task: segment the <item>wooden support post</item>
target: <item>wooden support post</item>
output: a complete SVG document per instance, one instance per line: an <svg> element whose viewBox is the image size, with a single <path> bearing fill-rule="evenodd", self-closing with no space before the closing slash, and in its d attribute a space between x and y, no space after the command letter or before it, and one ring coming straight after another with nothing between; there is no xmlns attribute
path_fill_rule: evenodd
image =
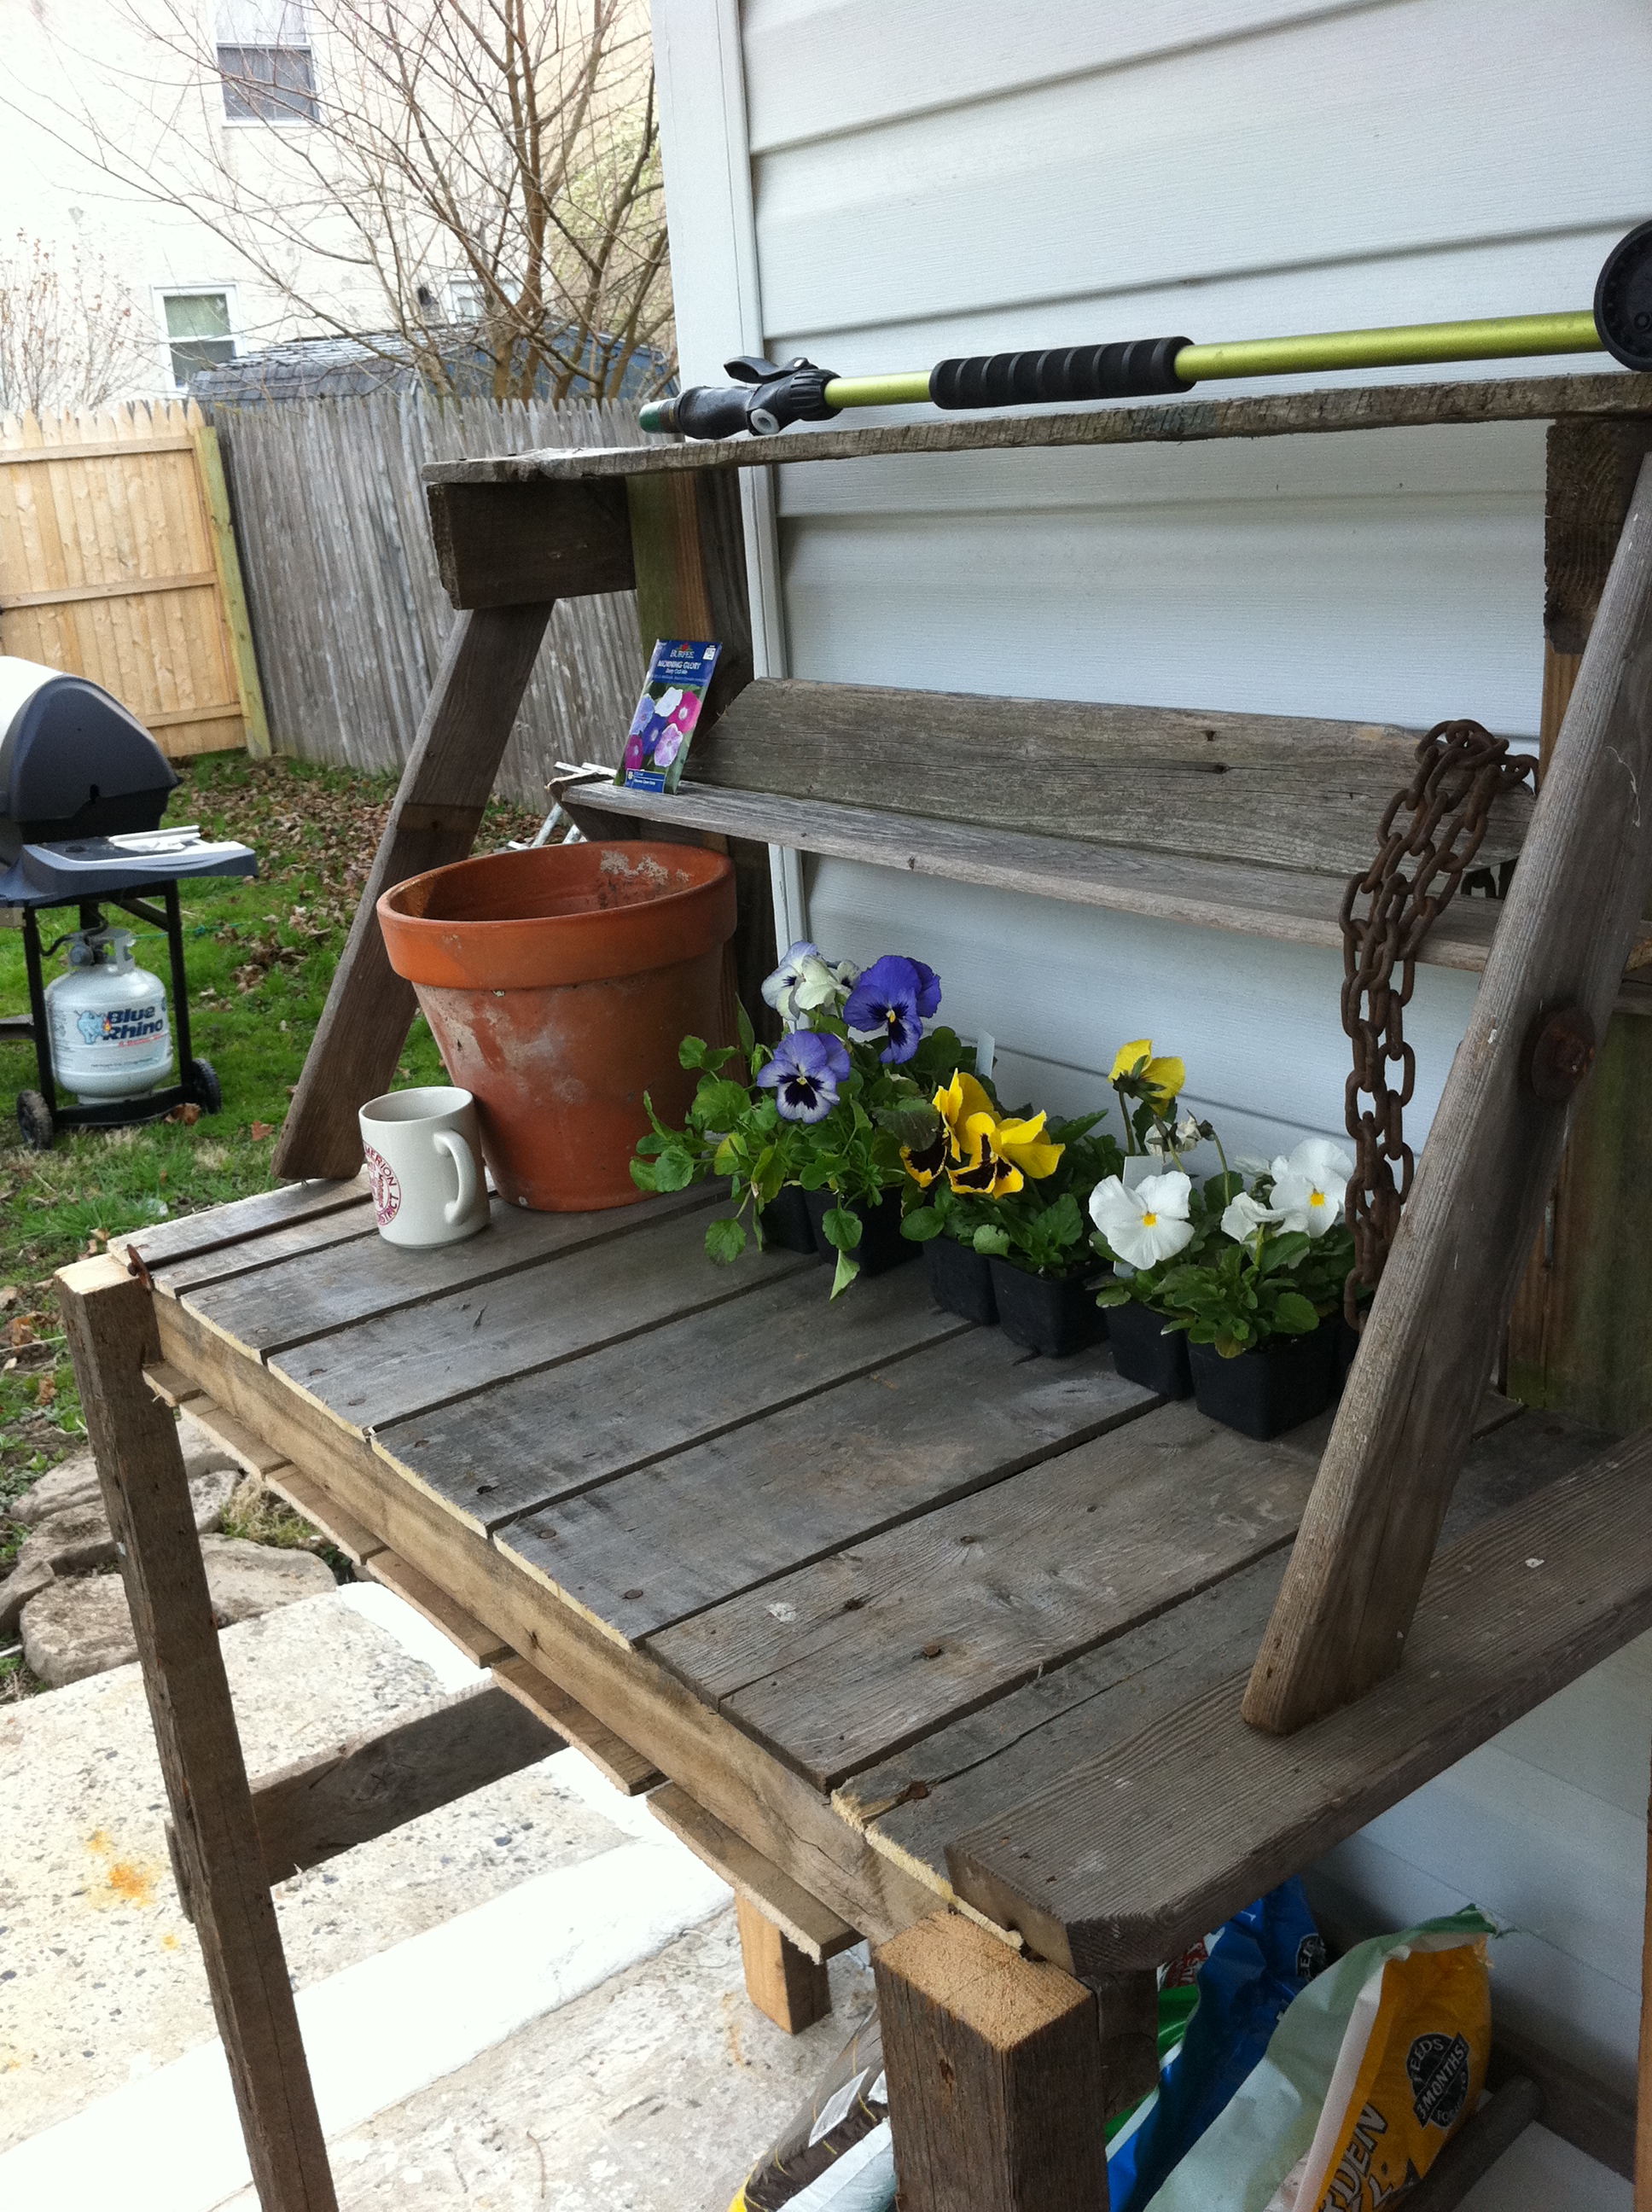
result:
<svg viewBox="0 0 1652 2212"><path fill-rule="evenodd" d="M1634 2212L1652 2212L1652 1801L1649 1799L1648 1855L1643 1956L1634 2172Z"/></svg>
<svg viewBox="0 0 1652 2212"><path fill-rule="evenodd" d="M1358 1696L1398 1667L1447 1506L1564 1145L1569 1114L1588 1059L1556 1039L1555 1019L1570 1016L1589 1042L1602 1036L1652 881L1652 462L1645 463L1463 1043L1457 1051L1244 1701L1247 1720L1283 1735Z"/></svg>
<svg viewBox="0 0 1652 2212"><path fill-rule="evenodd" d="M747 1993L756 2008L788 2035L796 2035L830 2013L832 2007L828 1967L798 1947L747 1898L736 1895L737 1914Z"/></svg>
<svg viewBox="0 0 1652 2212"><path fill-rule="evenodd" d="M1644 1104L1652 1090L1652 1022L1619 1012L1606 1028L1590 1085L1578 1104L1558 1174L1510 1316L1507 1387L1512 1395L1616 1433L1628 1433L1652 1421L1652 1284L1643 1259L1652 1241L1652 1131ZM1643 422L1601 422L1562 418L1548 430L1546 516L1546 635L1540 765L1546 773L1570 700L1643 459L1652 447L1652 425Z"/></svg>
<svg viewBox="0 0 1652 2212"><path fill-rule="evenodd" d="M947 1913L917 1923L873 1954L892 2127L903 2212L1105 2212L1109 2203L1103 2130L1106 2101L1096 1997L1056 1968L1023 1959L964 1916Z"/></svg>
<svg viewBox="0 0 1652 2212"><path fill-rule="evenodd" d="M227 627L231 641L248 755L257 758L269 758L272 750L234 530L232 508L216 428L202 419L198 407L192 400L187 409L209 521Z"/></svg>
<svg viewBox="0 0 1652 2212"><path fill-rule="evenodd" d="M752 682L755 665L739 486L735 471L642 475L627 479L643 658L659 637L717 640L724 648L694 744L703 763L715 723L734 697ZM731 838L720 841L735 864L738 917L728 982L762 1036L778 1041L778 1020L761 999L761 984L776 964L768 848L751 839ZM595 817L580 822L588 836L641 834Z"/></svg>
<svg viewBox="0 0 1652 2212"><path fill-rule="evenodd" d="M360 1106L391 1086L416 1006L413 987L392 970L374 909L382 893L418 872L468 857L552 611L544 601L461 614L449 635L438 675L283 1127L274 1162L276 1175L292 1179L350 1177L361 1168Z"/></svg>
<svg viewBox="0 0 1652 2212"><path fill-rule="evenodd" d="M255 2184L265 2212L336 2212L336 2200L258 1832L173 1419L144 1384L143 1364L159 1356L150 1294L112 1257L71 1265L55 1278L106 1511L117 1540L163 1775Z"/></svg>

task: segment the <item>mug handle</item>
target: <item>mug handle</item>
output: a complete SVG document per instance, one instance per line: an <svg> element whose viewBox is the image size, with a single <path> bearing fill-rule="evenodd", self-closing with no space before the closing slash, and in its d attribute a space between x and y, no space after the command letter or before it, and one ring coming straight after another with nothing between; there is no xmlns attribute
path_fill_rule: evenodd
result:
<svg viewBox="0 0 1652 2212"><path fill-rule="evenodd" d="M452 1131L440 1131L435 1133L434 1142L438 1150L446 1152L452 1158L459 1177L459 1192L456 1199L446 1203L444 1209L444 1219L450 1224L455 1224L473 1207L477 1194L478 1184L476 1166L470 1147L463 1137Z"/></svg>

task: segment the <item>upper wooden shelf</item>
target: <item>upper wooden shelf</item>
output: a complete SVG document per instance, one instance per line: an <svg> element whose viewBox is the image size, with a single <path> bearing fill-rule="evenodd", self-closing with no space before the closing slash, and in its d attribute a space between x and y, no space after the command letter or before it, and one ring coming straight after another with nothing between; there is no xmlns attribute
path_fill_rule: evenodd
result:
<svg viewBox="0 0 1652 2212"><path fill-rule="evenodd" d="M957 825L849 806L720 789L686 781L675 794L663 796L596 783L577 787L572 797L580 811L598 811L644 824L710 831L926 876L1301 944L1339 949L1342 942L1339 915L1345 879L1323 873L1251 866ZM1424 944L1420 957L1431 964L1478 972L1484 968L1500 909L1491 900L1472 897L1455 900ZM1643 949L1652 958L1652 934Z"/></svg>
<svg viewBox="0 0 1652 2212"><path fill-rule="evenodd" d="M1652 375L1619 372L1331 388L1230 398L1182 398L1145 405L1100 406L1085 412L933 416L871 428L798 428L773 439L653 443L627 448L562 448L428 465L422 472L428 486L500 484L746 468L772 465L998 449L1200 441L1461 423L1652 414Z"/></svg>
<svg viewBox="0 0 1652 2212"><path fill-rule="evenodd" d="M1369 864L1382 808L1414 771L1417 732L1372 723L764 679L750 684L694 746L695 778L666 797L592 782L568 793L580 816L722 834L946 879L1324 947L1340 947L1339 906L1348 875ZM1482 969L1500 909L1490 900L1460 897L1434 930L1423 957L1437 965ZM1491 866L1519 854L1534 802L1521 790L1497 800L1477 860Z"/></svg>

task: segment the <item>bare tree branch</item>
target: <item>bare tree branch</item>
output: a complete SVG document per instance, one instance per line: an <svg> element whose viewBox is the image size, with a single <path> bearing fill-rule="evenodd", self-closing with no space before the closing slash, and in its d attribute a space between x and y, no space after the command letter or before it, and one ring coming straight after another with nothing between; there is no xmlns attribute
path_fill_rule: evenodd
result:
<svg viewBox="0 0 1652 2212"><path fill-rule="evenodd" d="M657 390L674 369L674 332L651 51L638 0L287 0L281 47L210 44L211 9L194 0L124 0L154 66L116 78L125 111L112 124L110 101L85 89L59 115L62 133L126 187L182 209L208 227L312 330L356 338L388 358L409 360L439 392L467 373L501 397L613 397L639 358ZM70 82L112 81L94 56L75 55ZM378 297L367 315L342 295L367 285ZM268 5L235 20L272 21L282 12ZM223 129L225 100L249 119Z"/></svg>
<svg viewBox="0 0 1652 2212"><path fill-rule="evenodd" d="M75 249L61 258L52 248L20 231L11 252L0 255L0 412L91 411L153 380L146 326L130 293L98 258Z"/></svg>

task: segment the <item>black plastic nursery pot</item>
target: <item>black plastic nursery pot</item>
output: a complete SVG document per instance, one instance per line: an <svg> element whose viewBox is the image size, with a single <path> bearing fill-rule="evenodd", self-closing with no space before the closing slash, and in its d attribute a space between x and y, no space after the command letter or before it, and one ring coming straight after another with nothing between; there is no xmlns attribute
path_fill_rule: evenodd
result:
<svg viewBox="0 0 1652 2212"><path fill-rule="evenodd" d="M999 1316L990 1259L943 1233L927 1241L922 1247L931 1289L938 1304L945 1310L986 1326L997 1325Z"/></svg>
<svg viewBox="0 0 1652 2212"><path fill-rule="evenodd" d="M1186 1333L1179 1330L1165 1335L1163 1316L1133 1301L1105 1310L1115 1367L1121 1376L1168 1399L1181 1400L1192 1395L1194 1388Z"/></svg>
<svg viewBox="0 0 1652 2212"><path fill-rule="evenodd" d="M795 1253L817 1255L818 1249L806 1194L798 1185L787 1185L773 1201L761 1210L759 1218L764 1244Z"/></svg>
<svg viewBox="0 0 1652 2212"><path fill-rule="evenodd" d="M1096 1305L1094 1280L1083 1275L1060 1277L1039 1276L1005 1258L993 1257L989 1264L999 1325L1010 1340L1049 1358L1066 1357L1103 1340L1108 1334L1107 1316Z"/></svg>
<svg viewBox="0 0 1652 2212"><path fill-rule="evenodd" d="M1278 1339L1266 1346L1226 1359L1212 1346L1192 1345L1188 1349L1199 1412L1259 1441L1268 1441L1322 1413L1333 1396L1339 1320L1334 1315L1308 1335Z"/></svg>
<svg viewBox="0 0 1652 2212"><path fill-rule="evenodd" d="M920 1247L901 1235L902 1208L899 1191L890 1191L873 1207L857 1201L850 1208L862 1222L862 1239L852 1255L859 1262L861 1273L869 1279L919 1258ZM814 1235L815 1248L821 1256L835 1261L838 1252L823 1234L823 1217L839 1202L829 1188L804 1194Z"/></svg>

